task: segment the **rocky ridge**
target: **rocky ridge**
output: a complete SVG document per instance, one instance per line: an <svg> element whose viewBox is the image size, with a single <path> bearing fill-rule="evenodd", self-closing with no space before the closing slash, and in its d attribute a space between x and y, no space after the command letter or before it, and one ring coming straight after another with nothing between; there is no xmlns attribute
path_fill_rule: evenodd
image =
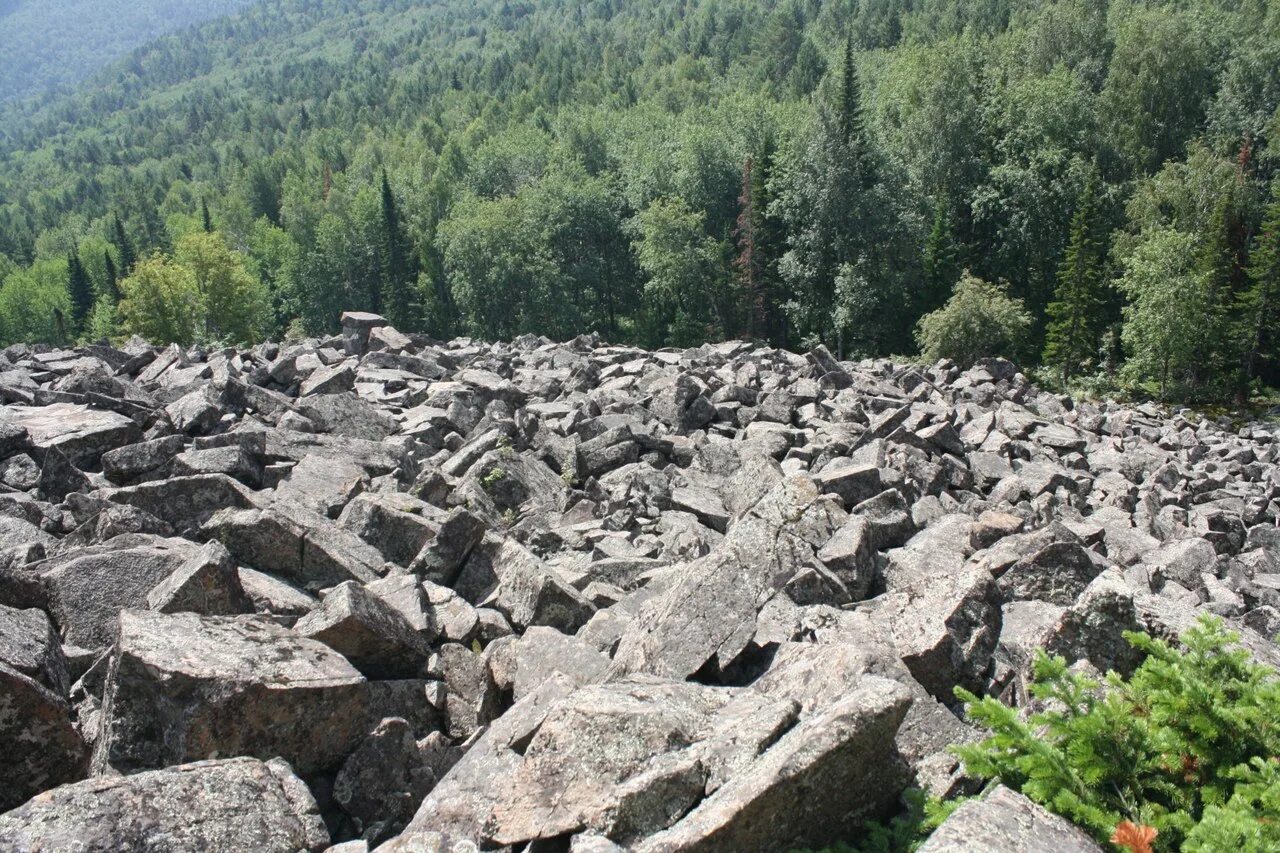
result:
<svg viewBox="0 0 1280 853"><path fill-rule="evenodd" d="M854 838L865 821L892 813L908 785L942 795L975 789L946 747L975 737L952 697L957 685L1024 706L1032 653L1043 647L1087 670L1132 669L1126 629L1176 637L1203 611L1225 617L1260 661L1280 664L1280 427L1220 423L1147 405L1075 403L1035 388L1007 361L969 368L840 362L821 347L803 356L738 342L654 353L583 337L561 345L529 336L502 345L404 336L374 315L347 313L342 336L233 351L149 347L11 348L0 353L0 727L4 742L0 848L27 850L205 849L431 851L489 849L784 850ZM1090 840L1014 792L1000 788L954 813L926 849L1024 850L1029 837L1057 838L1062 850L1097 850Z"/></svg>

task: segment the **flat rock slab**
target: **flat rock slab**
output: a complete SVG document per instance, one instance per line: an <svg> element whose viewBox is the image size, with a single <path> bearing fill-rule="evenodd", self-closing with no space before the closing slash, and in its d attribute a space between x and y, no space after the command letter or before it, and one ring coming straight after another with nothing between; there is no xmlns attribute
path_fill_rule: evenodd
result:
<svg viewBox="0 0 1280 853"><path fill-rule="evenodd" d="M4 409L3 417L10 422L26 429L32 445L38 450L57 448L76 466L94 466L105 451L136 441L140 433L138 426L130 419L114 412L92 409L87 406L67 403L56 403L42 407L9 406Z"/></svg>
<svg viewBox="0 0 1280 853"><path fill-rule="evenodd" d="M367 699L366 681L345 658L319 642L299 636L266 619L254 617L208 617L127 610L120 614L118 641L109 666L103 702L102 721L94 761L96 770L130 772L219 756L283 757L302 774L335 766L363 738Z"/></svg>
<svg viewBox="0 0 1280 853"><path fill-rule="evenodd" d="M49 790L17 809L0 816L0 848L38 853L71 850L87 853L114 853L118 851L244 851L289 853L324 850L330 838L311 792L282 759L265 762L247 758L198 762L124 777L97 778Z"/></svg>

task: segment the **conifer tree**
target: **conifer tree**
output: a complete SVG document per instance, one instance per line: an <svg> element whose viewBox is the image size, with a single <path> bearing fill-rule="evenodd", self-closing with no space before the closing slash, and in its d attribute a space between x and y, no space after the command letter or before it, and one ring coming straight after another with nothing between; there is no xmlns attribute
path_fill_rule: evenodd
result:
<svg viewBox="0 0 1280 853"><path fill-rule="evenodd" d="M918 298L917 313L924 314L939 308L948 298L950 289L959 276L960 271L956 257L956 248L953 240L945 196L940 195L935 205L932 226L923 249L922 258L923 286Z"/></svg>
<svg viewBox="0 0 1280 853"><path fill-rule="evenodd" d="M119 288L119 281L120 277L114 260L109 250L104 250L104 257L105 281L113 301L117 303L120 301L121 295Z"/></svg>
<svg viewBox="0 0 1280 853"><path fill-rule="evenodd" d="M118 213L114 213L113 221L114 241L120 256L120 274L127 277L132 271L137 261L137 257L133 246L126 232Z"/></svg>
<svg viewBox="0 0 1280 853"><path fill-rule="evenodd" d="M760 333L776 346L785 345L785 320L780 309L781 297L777 271L777 262L785 250L785 230L770 210L773 199L770 185L775 168L776 146L772 134L766 134L757 153L752 158L751 181L751 198L755 215L753 227L754 253L759 280L760 306Z"/></svg>
<svg viewBox="0 0 1280 853"><path fill-rule="evenodd" d="M734 233L737 246L737 253L733 262L741 303L744 307L742 321L744 334L749 337L759 336L762 325L763 303L761 264L762 259L757 251L756 230L758 216L754 193L756 187L753 174L753 159L749 155L743 162L739 210Z"/></svg>
<svg viewBox="0 0 1280 853"><path fill-rule="evenodd" d="M94 294L92 284L78 254L74 251L69 254L68 261L68 293L71 305L71 318L72 328L77 332L83 329L84 323L93 306L94 300Z"/></svg>
<svg viewBox="0 0 1280 853"><path fill-rule="evenodd" d="M381 183L381 206L384 237L383 257L384 292L374 294L375 311L384 311L393 325L403 329L415 328L417 324L415 313L414 286L417 277L404 236L399 211L384 168Z"/></svg>
<svg viewBox="0 0 1280 853"><path fill-rule="evenodd" d="M1272 179L1272 200L1266 210L1261 228L1252 246L1248 271L1248 288L1242 301L1242 319L1246 347L1246 375L1250 380L1260 375L1272 382L1276 381L1280 349L1280 179Z"/></svg>
<svg viewBox="0 0 1280 853"><path fill-rule="evenodd" d="M1091 175L1083 190L1071 223L1070 242L1058 271L1058 281L1053 300L1047 306L1048 321L1043 359L1045 363L1058 368L1061 382L1066 385L1071 376L1089 366L1098 349L1105 302L1103 275L1104 250L1095 230L1097 180Z"/></svg>
<svg viewBox="0 0 1280 853"><path fill-rule="evenodd" d="M203 230L207 233L212 233L214 229L208 205L206 199L202 198L201 203L201 215Z"/></svg>
<svg viewBox="0 0 1280 853"><path fill-rule="evenodd" d="M1196 325L1195 343L1199 356L1192 368L1193 384L1220 387L1227 384L1238 384L1243 375L1239 368L1243 361L1241 331L1233 322L1232 311L1242 294L1238 286L1243 274L1239 253L1231 240L1238 223L1230 194L1224 193L1219 199L1206 226L1196 264L1203 278L1204 294L1204 311L1201 322Z"/></svg>

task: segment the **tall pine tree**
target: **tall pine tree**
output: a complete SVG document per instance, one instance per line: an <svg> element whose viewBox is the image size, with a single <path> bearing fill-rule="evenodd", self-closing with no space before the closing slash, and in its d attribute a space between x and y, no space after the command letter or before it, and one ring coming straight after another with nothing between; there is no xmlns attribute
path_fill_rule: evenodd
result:
<svg viewBox="0 0 1280 853"><path fill-rule="evenodd" d="M70 300L72 330L77 334L83 331L86 319L93 308L94 294L92 283L78 253L73 251L68 256L68 293Z"/></svg>
<svg viewBox="0 0 1280 853"><path fill-rule="evenodd" d="M1252 246L1248 271L1249 285L1241 305L1242 322L1246 347L1246 375L1249 380L1259 377L1271 384L1280 383L1280 177L1272 180L1272 199L1265 213L1261 229Z"/></svg>
<svg viewBox="0 0 1280 853"><path fill-rule="evenodd" d="M137 256L132 243L128 236L118 213L114 213L113 218L113 230L114 242L119 253L120 263L120 276L127 276L132 272L137 260Z"/></svg>
<svg viewBox="0 0 1280 853"><path fill-rule="evenodd" d="M921 316L939 308L946 302L960 274L945 195L940 194L934 209L933 222L922 252L922 269L923 277L922 288L917 300L916 314Z"/></svg>
<svg viewBox="0 0 1280 853"><path fill-rule="evenodd" d="M381 203L383 232L383 284L381 297L375 296L375 310L382 310L393 325L401 329L414 329L418 327L417 302L414 297L417 274L404 234L396 201L384 168L381 183Z"/></svg>
<svg viewBox="0 0 1280 853"><path fill-rule="evenodd" d="M1091 367L1098 350L1105 314L1106 303L1103 276L1104 248L1096 232L1097 200L1097 183L1095 175L1091 175L1082 191L1071 225L1070 240L1065 256L1058 269L1058 280L1053 300L1047 306L1048 321L1043 359L1046 364L1056 367L1064 387L1072 376Z"/></svg>
<svg viewBox="0 0 1280 853"><path fill-rule="evenodd" d="M210 212L206 199L201 198L201 217L203 230L207 233L212 233L214 229Z"/></svg>
<svg viewBox="0 0 1280 853"><path fill-rule="evenodd" d="M1204 315L1195 332L1195 342L1199 357L1191 369L1191 380L1193 385L1212 392L1223 392L1230 388L1238 395L1242 394L1244 354L1248 346L1242 339L1241 328L1234 322L1233 311L1244 294L1244 274L1240 247L1235 244L1239 229L1238 215L1231 193L1223 193L1216 204L1201 241L1196 267L1204 278Z"/></svg>
<svg viewBox="0 0 1280 853"><path fill-rule="evenodd" d="M819 112L819 126L787 198L780 201L791 234L790 247L780 266L790 294L786 309L803 346L824 342L842 351L846 324L837 323L837 276L848 266L862 271L880 250L881 235L877 224L882 213L869 190L876 184L875 170L866 138L861 103L861 90L851 40L846 41L843 65L832 96ZM878 332L860 319L857 323L863 333ZM875 274L856 273L864 280L879 283ZM862 341L862 349L873 348L870 341Z"/></svg>
<svg viewBox="0 0 1280 853"><path fill-rule="evenodd" d="M113 302L118 304L121 298L121 294L118 285L120 277L114 260L109 249L104 251L104 259L105 283L108 289Z"/></svg>
<svg viewBox="0 0 1280 853"><path fill-rule="evenodd" d="M749 156L743 162L741 188L739 199L739 213L734 230L737 252L733 262L739 293L739 304L743 306L742 329L743 335L749 338L760 336L762 330L764 305L761 263L762 259L757 248L756 228L759 218L755 195L756 184L754 177L753 158Z"/></svg>

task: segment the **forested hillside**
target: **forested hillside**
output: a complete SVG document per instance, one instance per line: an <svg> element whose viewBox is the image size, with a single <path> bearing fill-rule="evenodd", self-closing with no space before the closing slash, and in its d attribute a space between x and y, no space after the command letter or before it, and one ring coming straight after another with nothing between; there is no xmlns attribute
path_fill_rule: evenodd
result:
<svg viewBox="0 0 1280 853"><path fill-rule="evenodd" d="M239 10L254 0L0 0L0 102L39 95L51 89L80 81L135 48L165 34Z"/></svg>
<svg viewBox="0 0 1280 853"><path fill-rule="evenodd" d="M1062 382L1116 383L1169 397L1243 399L1251 386L1280 379L1276 302L1280 295L1280 5L1273 1L969 0L657 0L648 3L486 0L265 0L239 16L152 43L77 94L0 117L0 270L0 337L8 341L142 333L158 341L234 340L331 330L341 308L379 310L401 328L498 338L533 331L562 339L584 331L657 347L748 335L796 348L823 342L846 355L904 353L974 357L995 350L1045 367Z"/></svg>

